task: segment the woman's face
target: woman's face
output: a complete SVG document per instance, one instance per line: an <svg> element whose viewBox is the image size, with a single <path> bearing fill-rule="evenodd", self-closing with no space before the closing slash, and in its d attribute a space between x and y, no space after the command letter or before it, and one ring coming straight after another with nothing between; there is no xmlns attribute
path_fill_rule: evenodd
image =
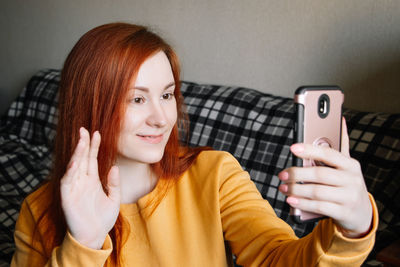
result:
<svg viewBox="0 0 400 267"><path fill-rule="evenodd" d="M160 161L163 155L166 144L177 119L177 110L176 101L174 96L175 84L170 62L164 52L159 52L148 58L141 66L138 73L136 81L132 84L127 96L128 103L118 144L119 159L124 158L139 163L151 164Z"/></svg>

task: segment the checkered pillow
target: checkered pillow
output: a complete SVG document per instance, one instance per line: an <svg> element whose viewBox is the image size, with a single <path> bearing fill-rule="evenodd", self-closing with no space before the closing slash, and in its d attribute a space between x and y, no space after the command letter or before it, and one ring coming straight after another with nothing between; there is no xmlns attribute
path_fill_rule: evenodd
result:
<svg viewBox="0 0 400 267"><path fill-rule="evenodd" d="M291 224L299 236L308 233L315 225L295 225L289 219L289 208L284 202L284 197L277 189L279 185L278 172L291 165L292 158L289 149L293 134L292 129L293 103L291 99L264 94L248 88L201 85L183 81L182 89L191 123L189 144L193 146L204 145L231 152L239 161L244 169L248 171L260 192L271 204L279 216ZM0 257L8 263L14 250L12 236L20 204L26 195L32 191L47 177L51 164L51 144L54 138L57 113L57 91L59 80L59 70L44 70L33 77L2 119L0 126ZM345 115L348 120L351 142L351 154L361 162L368 186L376 198L381 214L381 234L399 223L397 211L399 206L392 199L399 198L399 161L400 115L394 115L356 112L351 110L346 110Z"/></svg>
<svg viewBox="0 0 400 267"><path fill-rule="evenodd" d="M59 72L47 70L39 73L31 79L27 86L10 107L6 115L1 119L0 126L0 260L0 266L6 265L10 260L14 250L13 233L15 224L22 200L37 187L48 175L51 164L51 143L55 135L57 96L56 98L59 79Z"/></svg>
<svg viewBox="0 0 400 267"><path fill-rule="evenodd" d="M350 147L351 155L360 162L368 189L374 196L378 207L380 218L378 231L376 241L375 251L378 251L400 237L400 131L400 114L358 112L353 110L347 110L343 113L347 117L350 140Z"/></svg>
<svg viewBox="0 0 400 267"><path fill-rule="evenodd" d="M13 136L26 140L31 145L45 145L51 148L51 143L55 136L55 127L57 123L57 115L58 85L60 78L60 73L56 70L44 70L32 77L27 86L14 102L11 105L6 115L2 118L0 126L0 132L2 135L6 133Z"/></svg>

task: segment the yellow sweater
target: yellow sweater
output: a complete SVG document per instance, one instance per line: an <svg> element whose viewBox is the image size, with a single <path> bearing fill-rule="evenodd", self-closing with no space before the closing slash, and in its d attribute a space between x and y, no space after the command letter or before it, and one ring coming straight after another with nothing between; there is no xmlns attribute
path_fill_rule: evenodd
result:
<svg viewBox="0 0 400 267"><path fill-rule="evenodd" d="M373 227L368 235L359 239L347 239L338 230L331 219L326 219L320 222L311 234L299 240L290 227L283 221L277 217L268 202L262 198L249 176L232 156L226 152L206 151L201 153L193 164L170 190L152 215L147 220L143 214L143 209L148 198L158 193L158 186L150 193L134 204L122 204L120 212L129 220L131 230L129 238L122 251L126 266L226 266L224 239L229 242L239 264L247 266L357 266L361 264L373 247L378 220L377 211L373 198L370 196L374 211ZM82 246L68 232L61 246L53 249L50 258L46 258L42 243L30 244L35 223L43 202L49 201L49 192L43 186L26 198L22 206L15 232L16 251L13 257L11 266L102 266L112 251L111 237L106 238L102 250L95 250ZM34 256L28 261L28 256L32 251Z"/></svg>

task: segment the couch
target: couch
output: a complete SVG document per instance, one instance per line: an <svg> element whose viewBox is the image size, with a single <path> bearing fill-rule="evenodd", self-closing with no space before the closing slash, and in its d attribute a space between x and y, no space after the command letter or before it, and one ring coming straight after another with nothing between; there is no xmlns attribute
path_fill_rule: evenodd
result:
<svg viewBox="0 0 400 267"><path fill-rule="evenodd" d="M315 224L297 224L291 221L288 206L285 202L285 197L277 190L280 182L276 175L283 169L290 166L293 159L288 147L292 144L294 105L292 99L263 93L252 89L239 87L200 84L182 81L182 89L191 123L189 145L194 146L210 146L215 149L228 151L234 155L248 172L263 197L269 201L278 216L290 224L298 236L304 236L312 230ZM0 121L0 266L8 266L14 250L13 237L14 227L22 200L46 179L52 163L52 142L55 136L55 127L57 123L57 92L60 75L60 70L45 69L34 75ZM380 264L374 260L376 253L400 237L399 219L400 203L400 114L361 112L344 107L344 115L347 119L350 136L351 155L360 161L368 189L375 196L380 215L380 222L376 244L367 264Z"/></svg>

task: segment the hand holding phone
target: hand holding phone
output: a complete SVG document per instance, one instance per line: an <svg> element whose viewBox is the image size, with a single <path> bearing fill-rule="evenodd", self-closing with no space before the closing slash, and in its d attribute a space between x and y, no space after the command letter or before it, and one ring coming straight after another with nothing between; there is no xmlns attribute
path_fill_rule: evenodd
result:
<svg viewBox="0 0 400 267"><path fill-rule="evenodd" d="M304 86L297 89L295 93L294 99L296 111L296 115L294 127L294 143L302 143L311 144L315 146L329 147L340 151L341 143L341 136L342 106L344 98L342 90L336 86ZM323 218L323 215L303 211L299 209L291 208L291 217L298 223L313 221ZM300 167L325 166L324 163L308 159L303 159L293 156L293 165Z"/></svg>
<svg viewBox="0 0 400 267"><path fill-rule="evenodd" d="M303 87L298 90L300 96L296 97L298 107L295 143L301 143L292 145L290 149L294 156L299 157L294 159L296 165L283 170L277 175L283 183L279 187L280 191L287 196L287 203L297 209L292 209L294 219L301 222L317 220L323 217L330 217L343 235L349 238L358 238L377 230L378 218L372 214L379 214L372 197L368 193L360 163L349 155L349 139L345 122L341 115L341 108L343 101L343 94L339 88L320 86L318 87ZM319 133L309 143L305 143L311 131ZM325 119L333 115L336 119L330 123L326 123ZM324 140L322 147L314 140ZM320 117L317 121L308 119L310 118ZM305 91L313 93L306 96ZM326 101L324 94L330 98ZM325 149L326 143L331 147ZM340 91L330 95L337 89ZM334 137L336 132L338 137Z"/></svg>

